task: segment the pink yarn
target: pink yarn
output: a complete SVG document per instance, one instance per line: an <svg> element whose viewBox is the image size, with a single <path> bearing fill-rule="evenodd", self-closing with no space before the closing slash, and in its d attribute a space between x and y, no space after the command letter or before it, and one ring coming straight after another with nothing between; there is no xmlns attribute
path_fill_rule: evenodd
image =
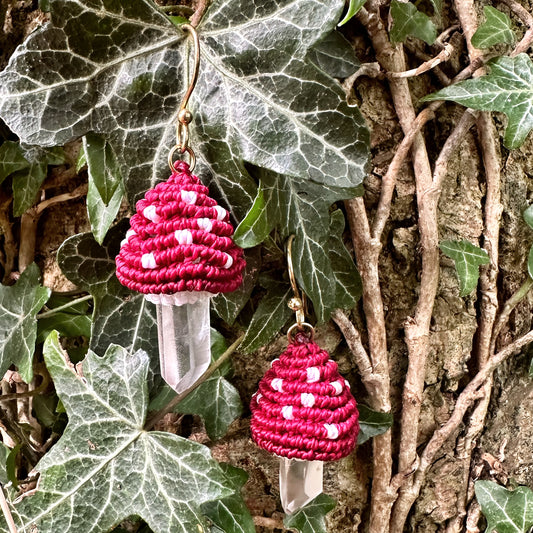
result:
<svg viewBox="0 0 533 533"><path fill-rule="evenodd" d="M186 162L180 161L175 163L175 171L166 182L160 183L146 193L144 198L137 202L136 213L130 220L131 227L116 259L118 280L129 288L145 294L172 294L182 291L206 291L212 293L229 292L238 288L242 282L242 272L245 266L242 249L236 246L232 240L233 228L229 221L229 214L210 197L208 189L196 176L192 175Z"/></svg>
<svg viewBox="0 0 533 533"><path fill-rule="evenodd" d="M252 416L251 423L252 438L257 445L279 456L309 460L337 460L350 454L355 449L359 429L357 404L350 391L348 382L342 378L338 372L336 363L330 359L328 353L302 335L296 335L280 358L274 361L271 368L260 381L259 390L252 398L251 405Z"/></svg>

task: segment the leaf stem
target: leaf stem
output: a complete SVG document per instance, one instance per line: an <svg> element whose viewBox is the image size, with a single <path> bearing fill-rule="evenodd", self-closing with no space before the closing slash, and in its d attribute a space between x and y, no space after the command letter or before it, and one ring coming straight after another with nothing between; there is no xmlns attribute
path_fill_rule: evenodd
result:
<svg viewBox="0 0 533 533"><path fill-rule="evenodd" d="M4 492L4 488L2 484L0 484L0 506L1 508L9 528L10 533L19 533L15 523Z"/></svg>
<svg viewBox="0 0 533 533"><path fill-rule="evenodd" d="M175 11L179 11L188 15L194 14L194 10L188 6L182 5L169 5L167 6L158 6L158 9L166 13L170 13Z"/></svg>
<svg viewBox="0 0 533 533"><path fill-rule="evenodd" d="M147 431L151 430L166 414L170 412L185 398L215 373L231 356L238 348L244 338L244 334L242 334L207 370L191 387L176 396L162 409L150 417L145 423L144 430Z"/></svg>
<svg viewBox="0 0 533 533"><path fill-rule="evenodd" d="M495 346L497 338L506 322L507 322L512 311L527 295L533 286L533 279L528 275L527 279L524 282L519 288L506 302L496 322L492 335L491 353L495 352Z"/></svg>
<svg viewBox="0 0 533 533"><path fill-rule="evenodd" d="M36 315L37 319L47 318L53 316L59 312L63 310L71 307L78 304L92 299L94 297L90 294L85 296L75 299L63 305L45 312Z"/></svg>

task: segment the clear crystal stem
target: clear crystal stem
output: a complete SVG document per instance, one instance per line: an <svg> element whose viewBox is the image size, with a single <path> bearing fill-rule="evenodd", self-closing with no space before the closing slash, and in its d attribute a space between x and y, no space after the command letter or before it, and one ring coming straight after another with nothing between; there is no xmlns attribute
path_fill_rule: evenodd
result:
<svg viewBox="0 0 533 533"><path fill-rule="evenodd" d="M280 495L283 508L286 514L292 514L303 507L321 493L323 489L323 461L307 461L296 459L290 459L282 457L280 460L280 472L279 476L280 484Z"/></svg>
<svg viewBox="0 0 533 533"><path fill-rule="evenodd" d="M210 363L210 317L209 313L210 297L204 297L192 304L174 305L156 304L159 342L160 366L163 379L178 393L185 391L194 384L207 369Z"/></svg>

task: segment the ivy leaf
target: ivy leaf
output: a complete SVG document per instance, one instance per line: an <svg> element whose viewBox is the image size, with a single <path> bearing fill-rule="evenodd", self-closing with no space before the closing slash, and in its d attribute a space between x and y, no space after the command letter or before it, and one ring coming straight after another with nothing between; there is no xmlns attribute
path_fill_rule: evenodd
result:
<svg viewBox="0 0 533 533"><path fill-rule="evenodd" d="M97 242L101 245L106 234L114 220L120 208L124 192L119 165L111 145L101 136L94 134L87 134L83 139L83 150L88 168L88 181L87 208L92 231Z"/></svg>
<svg viewBox="0 0 533 533"><path fill-rule="evenodd" d="M9 481L7 474L7 470L6 465L8 456L11 450L2 442L0 444L0 483L6 485Z"/></svg>
<svg viewBox="0 0 533 533"><path fill-rule="evenodd" d="M273 229L273 224L269 221L266 206L263 189L259 187L256 197L251 208L236 229L234 235L234 240L236 244L242 248L250 248L261 244Z"/></svg>
<svg viewBox="0 0 533 533"><path fill-rule="evenodd" d="M245 251L246 266L243 275L243 282L237 290L230 293L221 293L212 299L212 306L217 315L229 325L233 325L237 317L248 301L252 292L259 274L261 262L261 254L259 248Z"/></svg>
<svg viewBox="0 0 533 533"><path fill-rule="evenodd" d="M425 14L419 11L415 5L411 3L407 3L396 0L392 0L390 11L393 23L390 33L391 40L394 42L404 42L408 36L413 36L424 41L429 45L433 44L437 36L437 31L435 26L429 17Z"/></svg>
<svg viewBox="0 0 533 533"><path fill-rule="evenodd" d="M365 4L366 0L350 0L347 12L343 19L339 22L338 26L341 26L345 24L354 17L357 13Z"/></svg>
<svg viewBox="0 0 533 533"><path fill-rule="evenodd" d="M523 217L525 221L532 230L533 228L533 205L532 203L523 213Z"/></svg>
<svg viewBox="0 0 533 533"><path fill-rule="evenodd" d="M523 53L512 58L504 56L488 62L487 66L491 69L489 74L478 78L457 83L425 97L422 101L451 100L471 108L486 111L498 111L506 114L509 120L505 133L504 140L505 147L512 149L519 147L524 141L533 126L533 64L527 54Z"/></svg>
<svg viewBox="0 0 533 533"><path fill-rule="evenodd" d="M499 533L527 533L533 525L533 491L527 487L522 486L513 491L508 490L493 482L487 481L477 481L475 484L475 491L476 497L488 524L486 532L491 533L496 530Z"/></svg>
<svg viewBox="0 0 533 533"><path fill-rule="evenodd" d="M357 188L351 190L347 197L347 190L312 183L264 171L259 173L265 196L269 219L276 221L284 238L292 234L296 236L293 245L293 264L296 277L302 289L312 301L319 323L327 320L332 310L336 308L335 301L336 285L332 282L335 278L327 247L330 236L330 223L329 208L333 202L342 200L360 193Z"/></svg>
<svg viewBox="0 0 533 533"><path fill-rule="evenodd" d="M28 167L24 170L16 172L13 176L13 215L20 216L32 206L34 205L36 198L41 186L47 175L47 162L37 162L35 163L28 163Z"/></svg>
<svg viewBox="0 0 533 533"><path fill-rule="evenodd" d="M65 161L65 155L63 149L59 147L55 147L50 149L44 149L40 147L28 146L19 146L27 162L23 170L19 170L13 174L13 212L15 216L20 216L31 207L35 204L37 195L43 182L46 178L47 174L48 165L62 165Z"/></svg>
<svg viewBox="0 0 533 533"><path fill-rule="evenodd" d="M362 282L358 271L352 258L344 245L343 238L342 238L345 225L344 215L341 210L336 210L331 215L330 229L329 252L331 263L333 269L336 282L334 305L339 308L349 309L353 308L361 296L362 292Z"/></svg>
<svg viewBox="0 0 533 533"><path fill-rule="evenodd" d="M0 148L0 184L4 181L6 177L15 172L26 168L30 165L24 156L24 153L19 143L12 141L4 141Z"/></svg>
<svg viewBox="0 0 533 533"><path fill-rule="evenodd" d="M474 290L477 285L479 276L479 266L490 263L488 253L484 250L472 244L469 241L464 240L460 241L442 241L439 246L444 254L454 260L459 280L460 290L460 296L467 296Z"/></svg>
<svg viewBox="0 0 533 533"><path fill-rule="evenodd" d="M19 530L60 531L64 533L104 533L131 515L141 516L155 533L189 533L204 523L200 509L201 503L230 495L232 491L222 471L206 447L169 433L143 431L147 402L146 378L148 370L148 356L140 350L132 354L119 346L110 346L103 359L90 352L84 363L84 380L77 375L68 364L59 344L57 333L53 333L46 341L44 350L45 360L61 400L67 411L69 422L61 438L36 466L41 475L38 489L34 495L23 499L16 505L14 514ZM8 531L3 520L2 531Z"/></svg>
<svg viewBox="0 0 533 533"><path fill-rule="evenodd" d="M65 276L80 288L91 293L94 298L94 307L92 321L90 348L99 355L103 355L110 344L120 344L132 353L140 349L144 350L156 361L158 357L157 346L158 346L155 307L146 301L143 295L132 291L121 285L115 275L115 258L118 253L120 242L123 238L128 227L127 221L123 221L112 229L107 235L102 246L97 243L91 233L78 234L65 240L58 251L58 263Z"/></svg>
<svg viewBox="0 0 533 533"><path fill-rule="evenodd" d="M44 306L50 295L50 289L41 286L39 268L33 263L23 272L14 286L0 286L0 375L4 375L11 364L15 364L23 380L29 383L33 376L32 364L37 332L37 322L35 318L40 309Z"/></svg>
<svg viewBox="0 0 533 533"><path fill-rule="evenodd" d="M392 427L393 421L393 415L390 413L377 412L362 404L358 404L360 430L358 436L357 444L360 445L374 437L382 434Z"/></svg>
<svg viewBox="0 0 533 533"><path fill-rule="evenodd" d="M218 500L205 503L202 506L202 511L210 520L214 524L218 531L225 533L255 533L256 529L253 519L242 497L241 492L242 487L248 478L248 474L242 470L221 462L220 466L224 471L228 480L234 488L235 493L229 497Z"/></svg>
<svg viewBox="0 0 533 533"><path fill-rule="evenodd" d="M530 249L530 251L528 257L528 272L531 278L533 279L533 245Z"/></svg>
<svg viewBox="0 0 533 533"><path fill-rule="evenodd" d="M310 50L308 57L318 68L334 78L345 78L353 74L360 66L354 49L350 42L338 31L334 31L330 33Z"/></svg>
<svg viewBox="0 0 533 533"><path fill-rule="evenodd" d="M327 533L325 521L325 517L330 511L334 509L336 505L336 501L328 495L322 493L301 509L292 515L287 515L284 520L284 525L288 528L293 528L302 533Z"/></svg>
<svg viewBox="0 0 533 533"><path fill-rule="evenodd" d="M73 337L84 336L90 339L92 321L89 316L80 314L75 314L59 312L49 317L39 319L38 324L38 329L37 342L43 342L52 331L57 330L63 337Z"/></svg>
<svg viewBox="0 0 533 533"><path fill-rule="evenodd" d="M486 20L477 30L472 37L471 42L473 46L479 49L485 49L497 44L503 43L514 44L516 37L511 27L511 19L504 13L490 6L484 6L484 12Z"/></svg>
<svg viewBox="0 0 533 533"><path fill-rule="evenodd" d="M252 353L269 342L281 329L286 323L292 314L292 312L287 305L292 293L290 286L284 283L278 283L270 288L260 302L252 318L243 340L239 349L244 353Z"/></svg>
<svg viewBox="0 0 533 533"><path fill-rule="evenodd" d="M199 157L198 169L216 197L239 216L248 210L255 195L255 185L244 168L244 161L285 174L333 186L349 188L362 183L368 158L368 132L360 113L347 105L341 88L306 59L309 48L333 30L345 1L285 0L267 3L257 0L218 0L211 5L198 29L201 40L202 63L198 82L189 105L195 117L193 128L194 147ZM106 136L120 162L128 197L132 203L159 180L167 177L166 154L175 141L175 118L184 89L186 35L147 1L133 4L128 0L103 3L50 0L51 22L34 32L15 52L0 78L0 115L25 143L55 146L92 131Z"/></svg>
<svg viewBox="0 0 533 533"><path fill-rule="evenodd" d="M180 412L186 414L195 414L199 415L203 418L207 433L212 440L218 440L225 434L230 424L242 414L242 404L239 393L235 387L224 378L220 376L214 376L207 380L180 402L177 409Z"/></svg>

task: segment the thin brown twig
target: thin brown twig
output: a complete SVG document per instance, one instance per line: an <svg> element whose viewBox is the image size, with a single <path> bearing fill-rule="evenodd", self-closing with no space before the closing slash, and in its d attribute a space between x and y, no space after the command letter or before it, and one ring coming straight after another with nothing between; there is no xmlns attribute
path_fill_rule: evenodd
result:
<svg viewBox="0 0 533 533"><path fill-rule="evenodd" d="M417 434L412 428L413 421L418 425L424 382L429 330L429 324L425 321L431 317L432 307L436 293L439 274L438 248L434 249L427 260L427 275L436 276L436 281L426 281L425 296L421 295L415 318L408 323L406 329L406 336L410 353L408 371L404 388L402 415L402 439L404 448L400 450L403 470L408 470L416 461ZM431 245L436 247L438 243L437 220L437 207L443 179L446 175L450 159L467 132L475 123L475 115L467 110L463 114L457 125L446 141L437 159L430 187L418 193L422 196L421 204L425 212L424 222L430 226L428 240ZM418 494L412 485L414 478L407 478L405 486L401 488L400 495L394 506L391 522L391 531L402 531L408 514ZM424 323L424 330L419 326Z"/></svg>
<svg viewBox="0 0 533 533"><path fill-rule="evenodd" d="M371 237L370 228L363 199L357 198L345 203L353 243L358 267L361 276L363 288L363 305L367 326L371 363L374 376L378 379L372 382L374 387L369 391L371 407L381 412L389 412L391 408L390 403L390 384L385 319L379 279L379 256L381 249L380 241ZM392 442L391 431L389 430L373 439L373 478L371 502L371 516L370 533L387 533L388 518L392 504L389 485L392 474Z"/></svg>
<svg viewBox="0 0 533 533"><path fill-rule="evenodd" d="M207 9L210 3L210 0L199 0L196 9L194 13L190 19L190 25L196 28L199 24Z"/></svg>
<svg viewBox="0 0 533 533"><path fill-rule="evenodd" d="M527 295L533 287L533 279L529 276L514 294L508 299L498 317L494 326L491 343L491 353L494 353L497 339L503 327L508 321L511 313L514 309Z"/></svg>
<svg viewBox="0 0 533 533"><path fill-rule="evenodd" d="M371 361L362 343L360 335L354 325L342 310L338 309L332 313L332 318L340 329L352 354L363 383L368 392L370 397L374 398L380 393L378 384L380 377L374 374Z"/></svg>
<svg viewBox="0 0 533 533"><path fill-rule="evenodd" d="M238 348L244 338L244 333L233 343L227 349L207 370L191 387L174 397L165 407L148 418L144 426L144 430L147 431L151 430L168 413L172 412L175 407L186 397L196 389L216 372L231 356Z"/></svg>
<svg viewBox="0 0 533 533"><path fill-rule="evenodd" d="M0 190L0 230L4 238L4 243L3 247L5 255L4 268L4 283L8 282L14 269L18 250L17 247L17 242L14 237L12 225L9 213L12 199L7 197L5 199L2 192Z"/></svg>
<svg viewBox="0 0 533 533"><path fill-rule="evenodd" d="M392 78L406 78L418 76L433 69L442 63L448 61L454 52L454 48L452 44L446 43L443 49L434 57L426 61L417 67L406 71L398 72L389 72L387 75Z"/></svg>
<svg viewBox="0 0 533 533"><path fill-rule="evenodd" d="M45 209L59 203L83 197L87 194L88 184L83 184L70 192L58 195L42 201L28 210L22 215L21 220L19 259L19 271L22 272L30 264L34 261L35 253L37 227L40 217Z"/></svg>
<svg viewBox="0 0 533 533"><path fill-rule="evenodd" d="M459 426L465 414L468 409L478 397L479 391L485 382L498 366L510 356L529 343L533 342L533 329L526 334L518 338L488 360L486 365L481 369L460 394L458 398L451 416L445 424L435 432L422 453L420 459L420 465L415 475L415 484L419 491L425 475L427 470L431 465L436 454L440 449L444 443Z"/></svg>
<svg viewBox="0 0 533 533"><path fill-rule="evenodd" d="M482 369L492 354L491 349L493 332L498 306L498 290L497 286L500 220L502 211L500 200L501 167L497 134L490 112L480 112L477 121L477 129L480 142L481 154L485 172L486 190L484 209L483 245L490 258L490 264L481 268L480 279L480 288L481 296L475 356L478 369ZM464 472L469 472L472 455L476 439L483 428L490 401L492 386L492 377L488 377L482 388L482 397L474 409L469 421L464 440L464 449L461 459ZM477 17L473 0L461 0L454 3L465 36L470 60L473 61L483 56L482 51L472 45L471 40L478 27ZM458 494L458 518L453 526L457 532L461 531L468 504L469 494L470 476L465 475ZM483 69L474 73L474 77L483 74Z"/></svg>
<svg viewBox="0 0 533 533"><path fill-rule="evenodd" d="M8 524L9 530L10 533L18 533L18 530L14 521L9 505L5 496L3 484L0 484L0 506L7 524Z"/></svg>
<svg viewBox="0 0 533 533"><path fill-rule="evenodd" d="M82 184L73 190L73 191L61 194L42 201L35 208L37 216L40 216L44 210L53 205L67 201L80 198L86 195L88 190L88 184Z"/></svg>
<svg viewBox="0 0 533 533"><path fill-rule="evenodd" d="M515 0L499 0L508 6L528 28L523 37L519 42L509 56L514 57L519 54L525 52L532 46L533 40L533 16L521 5Z"/></svg>

